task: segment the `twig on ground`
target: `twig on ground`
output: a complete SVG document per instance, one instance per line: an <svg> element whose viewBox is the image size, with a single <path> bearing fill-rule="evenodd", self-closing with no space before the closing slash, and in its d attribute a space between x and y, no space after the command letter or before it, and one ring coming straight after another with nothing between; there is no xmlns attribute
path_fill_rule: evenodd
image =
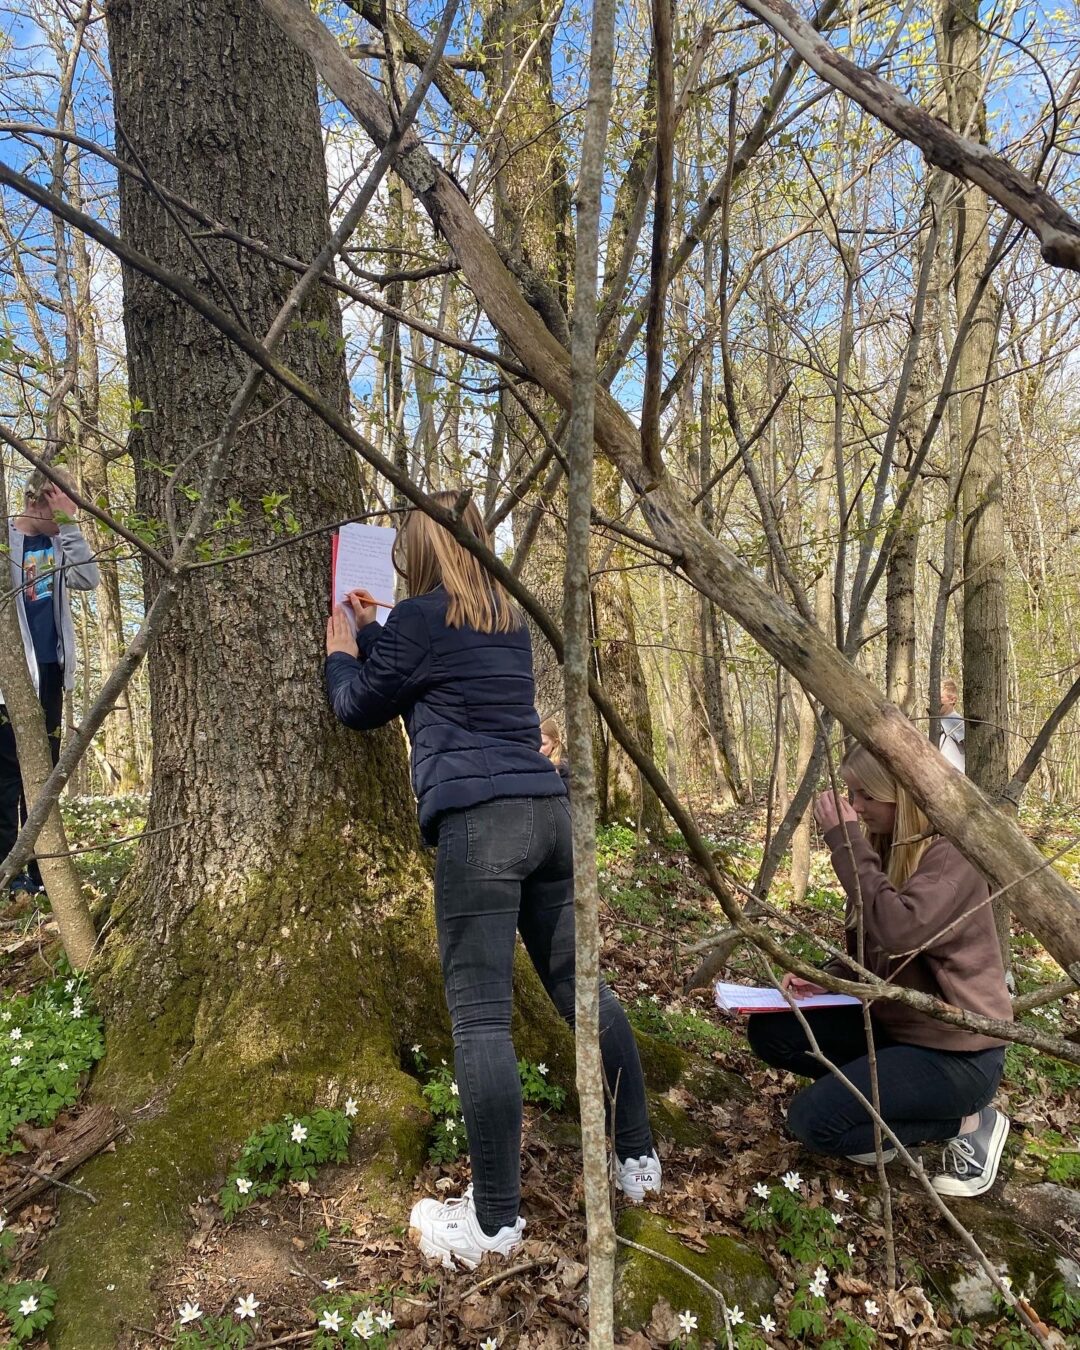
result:
<svg viewBox="0 0 1080 1350"><path fill-rule="evenodd" d="M557 1258L552 1257L548 1258L540 1258L520 1263L508 1268L500 1270L482 1280L472 1287L464 1297L468 1297L487 1287L505 1280L514 1276L552 1263Z"/></svg>
<svg viewBox="0 0 1080 1350"><path fill-rule="evenodd" d="M97 1198L90 1192L71 1183L65 1182L59 1177L18 1161L9 1157L7 1163L19 1170L51 1185L55 1185L79 1195L87 1199L94 1204L98 1203Z"/></svg>

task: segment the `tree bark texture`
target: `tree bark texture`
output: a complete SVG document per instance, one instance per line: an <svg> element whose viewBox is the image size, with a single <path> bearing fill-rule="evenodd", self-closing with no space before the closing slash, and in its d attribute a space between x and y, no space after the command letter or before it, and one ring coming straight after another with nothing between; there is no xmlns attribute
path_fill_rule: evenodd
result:
<svg viewBox="0 0 1080 1350"><path fill-rule="evenodd" d="M989 285L983 292L957 367L960 439L962 459L963 579L963 700L966 773L991 797L1001 792L1009 780L1008 731L1008 635L1004 514L1002 496L1003 455L996 352L998 317L997 292ZM986 137L986 111L982 96L980 53L984 38L974 0L946 0L939 21L949 118L953 127L983 144ZM990 253L988 197L979 187L967 187L955 212L955 289L957 314L966 312ZM1006 898L995 903L995 920L1007 965L1009 960L1010 904Z"/></svg>
<svg viewBox="0 0 1080 1350"><path fill-rule="evenodd" d="M606 558L605 570L593 579L593 610L596 676L633 731L638 743L652 750L654 733L648 687L637 639L637 623L627 568L633 555L619 545L609 548L605 540L600 551L594 542L593 553L598 562ZM598 781L597 789L602 821L606 823L631 819L636 827L657 834L664 818L658 798L598 716L596 730ZM620 481L612 466L601 460L595 467L596 497L601 511L613 519L621 516Z"/></svg>
<svg viewBox="0 0 1080 1350"><path fill-rule="evenodd" d="M129 1322L148 1306L152 1269L178 1241L188 1204L250 1131L286 1110L301 1112L353 1088L363 1093L375 1147L418 1161L423 1133L419 1086L400 1071L399 1043L437 1020L442 1002L400 728L358 736L335 725L322 688L329 543L320 536L261 556L195 572L148 664L155 765L146 843L112 918L98 991L109 1018L108 1052L94 1090L124 1111L162 1094L130 1144L92 1164L97 1207L72 1198L50 1255L62 1295L53 1344L86 1350L116 1346L119 1310ZM289 256L314 258L330 233L314 69L249 0L143 0L109 6L108 31L118 135L157 180ZM247 370L246 360L196 313L140 274L124 270L124 302L130 394L142 411L132 444L139 514L182 533L191 507L171 481L193 488ZM260 543L272 533L263 498L283 492L301 529L333 521L362 507L356 459L305 406L266 383L233 447L220 491L221 516L235 515L240 526L210 540L215 548L243 536ZM204 240L198 255L154 192L121 178L121 227L127 240L195 282L261 337L293 286L293 275L242 250ZM282 355L338 408L347 406L340 317L330 292L321 287L284 342ZM106 1234L120 1295L103 1301L97 1286ZM164 579L151 564L144 573L148 607Z"/></svg>
<svg viewBox="0 0 1080 1350"><path fill-rule="evenodd" d="M942 174L931 174L923 200L919 232L912 258L912 274L918 276L928 261L931 271L921 310L916 305L915 326L909 340L917 346L900 423L898 464L911 466L925 433L935 393L942 383L939 260L945 231L935 228L935 212L942 210ZM920 685L917 673L916 630L916 575L923 500L923 486L916 486L909 497L889 554L886 572L886 696L908 716L916 719ZM925 249L934 247L936 256L926 260Z"/></svg>

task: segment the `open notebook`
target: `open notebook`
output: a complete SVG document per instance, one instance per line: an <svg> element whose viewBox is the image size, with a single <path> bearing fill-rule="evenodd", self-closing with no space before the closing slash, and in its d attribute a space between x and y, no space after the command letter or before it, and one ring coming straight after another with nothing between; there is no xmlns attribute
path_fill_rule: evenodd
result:
<svg viewBox="0 0 1080 1350"><path fill-rule="evenodd" d="M780 1011L790 1011L790 1005L779 989L717 982L715 986L715 999L718 1007L728 1012L745 1013ZM801 1010L858 1005L860 1000L851 996L833 993L825 993L797 999L796 1003Z"/></svg>
<svg viewBox="0 0 1080 1350"><path fill-rule="evenodd" d="M380 622L384 622L393 603L396 574L393 564L393 549L397 531L393 527L368 525L360 523L346 523L332 538L331 587L331 607L342 605L353 627L352 610L344 601L349 590L360 588L366 589L379 603L377 615Z"/></svg>

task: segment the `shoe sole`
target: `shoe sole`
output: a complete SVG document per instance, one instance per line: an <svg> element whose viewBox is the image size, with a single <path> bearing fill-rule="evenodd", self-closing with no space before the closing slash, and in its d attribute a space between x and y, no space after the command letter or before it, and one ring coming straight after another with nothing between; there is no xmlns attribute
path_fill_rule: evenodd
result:
<svg viewBox="0 0 1080 1350"><path fill-rule="evenodd" d="M636 1205L643 1203L647 1196L659 1194L661 1190L661 1184L643 1187L639 1190L629 1190L616 1183L616 1190L629 1202Z"/></svg>
<svg viewBox="0 0 1080 1350"><path fill-rule="evenodd" d="M410 1237L417 1245L422 1255L431 1260L436 1260L445 1268L449 1270L454 1269L454 1256L468 1269L475 1269L476 1263L471 1263L459 1254L440 1247L428 1239L416 1227L410 1227L409 1233Z"/></svg>
<svg viewBox="0 0 1080 1350"><path fill-rule="evenodd" d="M422 1255L430 1259L437 1259L445 1268L452 1269L453 1265L451 1254L443 1249L439 1248L425 1237L416 1220L416 1213L418 1206L414 1206L410 1214L409 1237L418 1247Z"/></svg>
<svg viewBox="0 0 1080 1350"><path fill-rule="evenodd" d="M957 1178L945 1175L933 1178L931 1184L937 1193L944 1196L972 1198L980 1196L992 1188L997 1178L1005 1142L1010 1130L1010 1121L999 1111L988 1150L988 1167L977 1180L965 1182Z"/></svg>
<svg viewBox="0 0 1080 1350"><path fill-rule="evenodd" d="M847 1160L862 1166L875 1166L877 1162L877 1153L866 1153L864 1154L846 1155ZM896 1149L891 1148L884 1151L882 1155L884 1163L889 1164L897 1158Z"/></svg>
<svg viewBox="0 0 1080 1350"><path fill-rule="evenodd" d="M410 1238L418 1247L422 1255L429 1259L438 1261L445 1269L453 1270L456 1262L469 1271L476 1269L482 1259L472 1260L456 1249L441 1246L425 1236L419 1228L410 1223L409 1234ZM520 1243L516 1243L509 1251L484 1252L483 1255L493 1254L505 1258L509 1257Z"/></svg>

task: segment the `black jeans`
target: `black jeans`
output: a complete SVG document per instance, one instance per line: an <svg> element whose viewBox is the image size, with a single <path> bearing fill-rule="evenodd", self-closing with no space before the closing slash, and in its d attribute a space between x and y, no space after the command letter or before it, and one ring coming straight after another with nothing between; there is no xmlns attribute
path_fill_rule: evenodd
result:
<svg viewBox="0 0 1080 1350"><path fill-rule="evenodd" d="M26 805L24 800L14 732L4 705L0 704L0 862L6 857L15 843L22 823L26 817ZM59 759L63 712L63 670L57 662L39 664L39 697L44 711L53 765ZM25 870L36 885L42 885L36 861L31 860Z"/></svg>
<svg viewBox="0 0 1080 1350"><path fill-rule="evenodd" d="M955 1138L961 1119L990 1103L1000 1081L1004 1063L1004 1047L971 1052L946 1051L892 1041L875 1020L874 1029L881 1114L905 1146ZM793 1013L754 1014L748 1019L747 1034L752 1049L765 1063L819 1080L797 1094L789 1105L787 1122L790 1132L810 1150L836 1156L873 1152L873 1128L870 1117L849 1089L809 1054L809 1039ZM820 1049L870 1101L870 1072L862 1009L848 1006L805 1013Z"/></svg>
<svg viewBox="0 0 1080 1350"><path fill-rule="evenodd" d="M516 1055L511 1038L512 972L517 930L550 998L563 1019L574 1025L575 942L571 828L566 798L504 798L443 815L439 823L435 902L440 954L455 1046L456 1075L469 1145L477 1217L488 1234L515 1222L519 1213L522 1100ZM600 985L601 1051L606 1079L615 1096L614 1142L619 1159L643 1156L653 1148L638 1050L624 1012L608 987Z"/></svg>

